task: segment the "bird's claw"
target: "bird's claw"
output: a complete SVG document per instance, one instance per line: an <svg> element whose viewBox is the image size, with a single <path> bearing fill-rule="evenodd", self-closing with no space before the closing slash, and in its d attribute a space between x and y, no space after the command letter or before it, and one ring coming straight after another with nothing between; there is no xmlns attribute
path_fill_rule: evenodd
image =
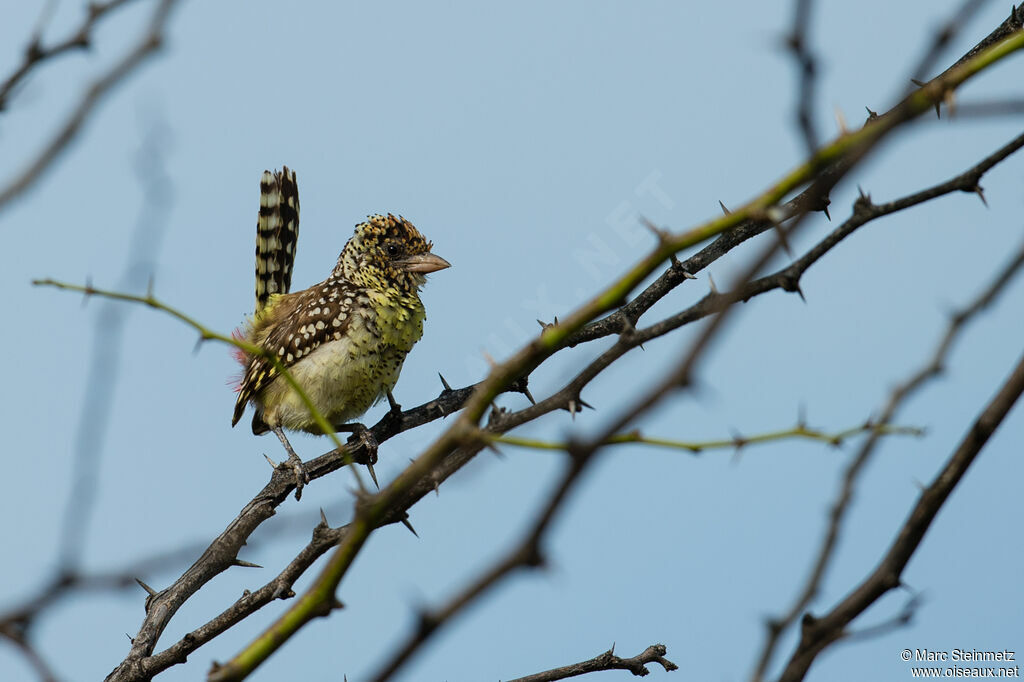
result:
<svg viewBox="0 0 1024 682"><path fill-rule="evenodd" d="M371 430L361 424L351 424L353 433L347 441L351 452L356 453L361 451L361 456L353 456L352 461L366 466L375 485L379 490L379 486L373 466L378 460L378 443Z"/></svg>
<svg viewBox="0 0 1024 682"><path fill-rule="evenodd" d="M297 501L301 499L302 490L306 484L310 482L310 477L303 464L302 460L294 452L289 454L288 459L277 465L282 468L290 469L294 472L295 480L295 498Z"/></svg>
<svg viewBox="0 0 1024 682"><path fill-rule="evenodd" d="M295 475L295 482L296 488L295 495L296 501L300 500L303 488L310 480L310 478L304 467L301 459L295 452L280 426L276 426L271 430L277 435L288 454L288 459L277 466L279 468L287 468L292 470Z"/></svg>
<svg viewBox="0 0 1024 682"><path fill-rule="evenodd" d="M360 464L375 464L377 461L378 443L371 430L361 424L356 423L346 426L347 430L351 430L352 434L347 441L350 451L353 455L353 462Z"/></svg>

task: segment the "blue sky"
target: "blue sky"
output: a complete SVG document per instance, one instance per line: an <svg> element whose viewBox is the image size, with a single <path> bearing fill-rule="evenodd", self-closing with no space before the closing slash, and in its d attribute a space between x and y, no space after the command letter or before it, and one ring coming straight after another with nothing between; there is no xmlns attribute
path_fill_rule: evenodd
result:
<svg viewBox="0 0 1024 682"><path fill-rule="evenodd" d="M408 407L436 396L439 370L455 386L479 380L487 353L500 360L537 332L536 320L564 314L645 254L650 240L637 217L682 230L752 196L802 159L803 145L793 124L795 68L778 44L792 17L790 1L740 5L649 2L376 4L184 3L173 16L165 51L107 100L60 161L30 193L0 214L7 261L0 278L14 303L0 348L9 360L0 404L7 436L0 605L16 603L53 570L83 404L96 321L104 303L29 285L38 276L117 287L141 220L156 249L155 294L223 332L238 326L252 307L252 247L261 171L287 164L298 172L303 220L293 285L307 287L327 275L353 226L369 213L394 211L412 220L454 267L433 276L425 289L426 335L408 358L395 394ZM667 679L738 680L748 677L769 616L783 612L801 585L850 452L791 442L747 450L741 457L624 447L606 451L551 529L549 572L512 577L444 631L406 670L401 680L505 680L596 655L614 643L625 656L661 641L684 670ZM866 226L805 275L806 302L777 291L745 305L700 372L702 391L673 399L641 423L644 433L671 438L718 438L793 426L802 407L812 425L835 431L862 422L931 353L951 309L970 300L1022 240L1024 158L1018 155L984 178L988 210L973 195L957 194ZM232 360L225 348L208 344L194 354L195 333L148 309L121 309L126 319L109 425L97 456L97 501L83 539L85 569L109 570L151 553L213 538L264 483L269 473L261 453L280 459L277 441L230 428ZM504 460L485 453L411 513L420 539L395 526L375 534L339 592L348 609L311 625L252 679L360 680L406 635L418 606L439 604L519 537L559 475L560 455L507 448ZM1024 589L1019 578L1023 419L1015 410L938 517L904 577L923 599L914 623L885 637L836 647L820 658L809 679L904 679L903 648L1024 649ZM963 335L944 375L910 403L898 421L928 428L925 438L887 440L864 476L834 566L812 611L826 610L872 569L915 500L1021 351L1023 279ZM834 134L837 109L853 124L891 103L932 32L958 2L820 3L811 35L823 67L815 112L822 134ZM955 175L1020 132L1020 118L944 119L898 136L832 197L832 225L816 216L794 245L801 253L847 215L858 183L882 202ZM15 175L92 77L120 56L148 15L141 4L103 25L94 53L70 56L38 70L0 119L0 183ZM38 622L35 641L65 679L98 679L122 659L143 615L141 590L71 599ZM320 505L335 525L347 518L351 478L338 472L279 510L302 520L289 530L256 535L246 558L268 568L223 574L181 610L161 641L162 648L219 612L243 590L261 585L305 543ZM632 353L583 393L595 412L550 415L516 433L551 439L589 430L655 379L694 334L688 329ZM196 680L214 660L226 660L288 606L277 602L159 678ZM13 68L40 8L22 2L7 9L0 31L0 74ZM548 395L608 344L600 342L565 353L530 378L534 396ZM1024 65L1015 57L964 89L962 101L1019 95ZM444 425L435 424L388 441L377 474L394 476ZM941 60L946 65L1003 20L1007 7L988 2ZM649 312L648 324L695 301L709 286L705 272ZM0 644L0 679L30 679L30 671L12 648ZM746 247L710 267L720 285L759 247ZM899 611L903 596L889 596L855 623L862 628ZM141 155L168 208L146 202L136 163ZM50 30L57 37L79 20L79 6L60 2ZM304 458L327 451L326 440L297 436L292 441ZM159 589L181 573L188 561L142 578Z"/></svg>

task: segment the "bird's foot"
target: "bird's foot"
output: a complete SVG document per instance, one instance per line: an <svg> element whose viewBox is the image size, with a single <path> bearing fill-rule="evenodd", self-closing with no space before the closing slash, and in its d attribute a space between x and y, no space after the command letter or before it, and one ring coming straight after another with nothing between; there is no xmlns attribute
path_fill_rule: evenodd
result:
<svg viewBox="0 0 1024 682"><path fill-rule="evenodd" d="M371 430L361 423L355 423L344 426L353 433L347 441L351 453L353 453L353 462L365 465L375 485L379 490L379 484L373 466L378 460L378 443Z"/></svg>
<svg viewBox="0 0 1024 682"><path fill-rule="evenodd" d="M289 468L294 472L295 484L295 499L300 501L303 488L310 481L310 477L298 455L292 452L286 461L282 462L279 466Z"/></svg>

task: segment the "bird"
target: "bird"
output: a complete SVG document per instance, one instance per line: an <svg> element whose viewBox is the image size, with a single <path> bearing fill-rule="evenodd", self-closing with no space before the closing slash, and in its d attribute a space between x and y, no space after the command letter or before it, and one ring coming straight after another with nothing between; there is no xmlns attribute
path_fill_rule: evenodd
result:
<svg viewBox="0 0 1024 682"><path fill-rule="evenodd" d="M255 312L234 335L275 355L334 430L369 434L365 426L352 422L386 396L393 408L397 406L391 393L409 351L422 336L425 311L419 293L427 274L451 267L449 262L431 252L432 246L409 220L390 214L374 214L355 226L354 233L341 251L334 269L325 280L301 291L289 292L300 223L297 175L285 165L281 171L264 171L261 178L259 218L257 222ZM288 465L295 469L297 494L308 477L284 430L323 434L308 407L266 356L238 351L237 356L243 367L231 424L236 426L250 403L253 407L252 431L256 436L273 431L288 453Z"/></svg>

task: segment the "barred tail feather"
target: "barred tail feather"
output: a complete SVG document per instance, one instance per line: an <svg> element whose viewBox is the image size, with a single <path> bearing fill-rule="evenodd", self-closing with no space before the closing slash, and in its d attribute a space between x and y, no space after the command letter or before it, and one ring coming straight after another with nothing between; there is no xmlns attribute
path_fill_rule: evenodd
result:
<svg viewBox="0 0 1024 682"><path fill-rule="evenodd" d="M261 311L271 296L288 292L290 288L299 226L299 200L296 174L286 166L277 172L264 171L260 184L260 206L257 226L255 280L256 312Z"/></svg>

